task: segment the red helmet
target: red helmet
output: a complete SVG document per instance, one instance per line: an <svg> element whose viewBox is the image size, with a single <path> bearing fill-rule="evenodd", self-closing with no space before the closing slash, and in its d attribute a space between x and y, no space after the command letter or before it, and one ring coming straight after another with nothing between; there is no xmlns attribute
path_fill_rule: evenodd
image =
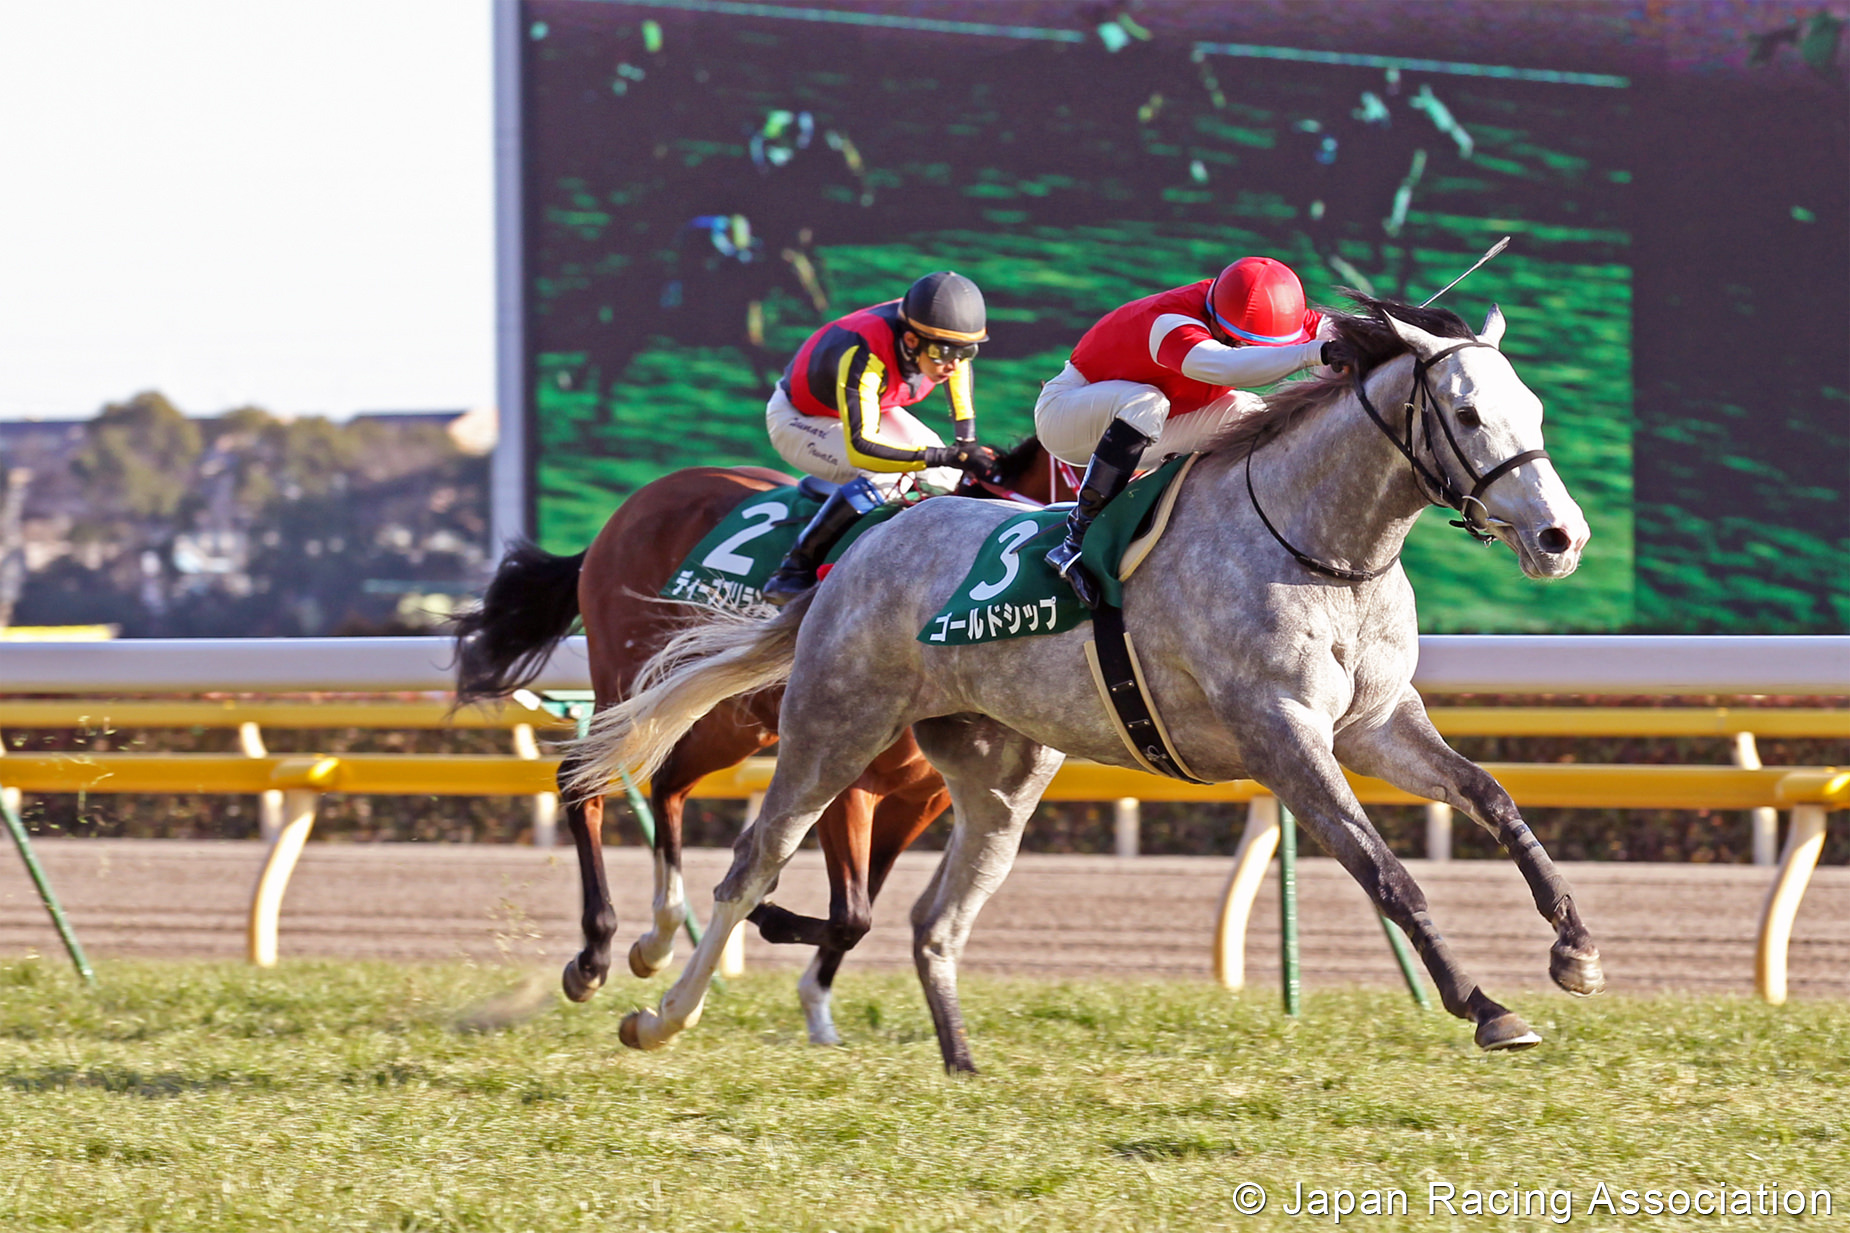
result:
<svg viewBox="0 0 1850 1233"><path fill-rule="evenodd" d="M1284 263L1267 257L1245 257L1227 266L1213 281L1206 296L1209 316L1225 332L1246 343L1264 346L1277 346L1307 342L1314 336L1319 316L1308 310L1299 277Z"/></svg>

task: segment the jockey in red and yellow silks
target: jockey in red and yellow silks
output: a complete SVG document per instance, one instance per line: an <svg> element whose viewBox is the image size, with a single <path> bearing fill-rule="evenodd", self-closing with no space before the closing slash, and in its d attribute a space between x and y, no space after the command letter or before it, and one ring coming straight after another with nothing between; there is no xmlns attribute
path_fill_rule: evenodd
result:
<svg viewBox="0 0 1850 1233"><path fill-rule="evenodd" d="M1083 336L1061 374L1044 385L1035 409L1036 433L1051 454L1068 462L1088 462L1064 540L1046 558L1089 607L1098 604L1098 585L1078 562L1083 535L1104 505L1122 491L1143 460L1208 449L1263 403L1250 391L1327 360L1319 334L1322 316L1306 306L1300 280L1286 265L1269 257L1246 257L1229 265L1218 276L1134 301L1107 314Z"/></svg>
<svg viewBox="0 0 1850 1233"><path fill-rule="evenodd" d="M860 515L894 494L903 475L917 472L927 486L948 491L964 472L987 473L995 465L995 451L977 443L970 367L980 343L987 340L985 307L980 291L970 279L946 270L917 280L902 298L851 313L813 333L792 359L766 409L767 430L780 457L804 472L842 485L811 521L763 591L770 603L781 604L814 585L817 562ZM952 407L954 435L950 446L906 410L943 384Z"/></svg>
<svg viewBox="0 0 1850 1233"><path fill-rule="evenodd" d="M907 329L897 300L851 313L811 335L787 367L778 389L806 417L840 420L845 469L893 474L927 469L926 450L940 441L908 414L902 419L888 413L921 402L939 385L933 376L901 359L901 336ZM943 381L951 406L956 441L975 440L970 365L958 362ZM954 468L949 475L931 477L949 481L935 486L949 488L958 480ZM801 456L789 460L802 467L808 460ZM838 472L822 478L851 478Z"/></svg>

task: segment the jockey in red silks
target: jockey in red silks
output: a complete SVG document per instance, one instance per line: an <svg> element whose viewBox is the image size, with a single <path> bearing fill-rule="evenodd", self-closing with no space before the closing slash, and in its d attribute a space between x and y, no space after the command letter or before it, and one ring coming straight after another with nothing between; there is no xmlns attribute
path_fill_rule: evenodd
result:
<svg viewBox="0 0 1850 1233"><path fill-rule="evenodd" d="M970 365L986 338L986 306L976 283L958 273L942 271L921 278L900 298L851 313L813 333L792 359L766 409L767 431L780 457L807 474L838 484L764 587L765 600L780 606L814 586L820 560L858 518L894 495L904 474L917 473L926 486L949 491L964 472L987 474L996 466L996 452L977 443ZM925 399L938 384L945 385L952 409L955 437L950 445L904 409Z"/></svg>
<svg viewBox="0 0 1850 1233"><path fill-rule="evenodd" d="M1088 607L1098 606L1099 584L1078 560L1084 535L1105 504L1121 492L1144 460L1208 449L1264 403L1251 390L1331 359L1319 337L1322 315L1307 308L1300 280L1288 266L1268 257L1245 257L1227 266L1218 276L1137 300L1108 313L1083 336L1061 374L1044 385L1035 409L1036 433L1051 455L1087 466L1062 542L1045 557Z"/></svg>

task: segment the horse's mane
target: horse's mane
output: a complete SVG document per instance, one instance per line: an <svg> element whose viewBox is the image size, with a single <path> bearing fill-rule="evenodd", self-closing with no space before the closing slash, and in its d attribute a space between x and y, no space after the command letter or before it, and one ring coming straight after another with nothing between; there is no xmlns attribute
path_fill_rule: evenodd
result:
<svg viewBox="0 0 1850 1233"><path fill-rule="evenodd" d="M1386 322L1389 315L1439 337L1470 339L1477 337L1463 319L1449 309L1425 307L1345 289L1342 294L1361 311L1324 310L1338 345L1364 379L1376 368L1410 350ZM1264 398L1266 409L1246 419L1213 446L1218 451L1248 447L1263 436L1351 387L1354 376L1346 372L1290 381Z"/></svg>

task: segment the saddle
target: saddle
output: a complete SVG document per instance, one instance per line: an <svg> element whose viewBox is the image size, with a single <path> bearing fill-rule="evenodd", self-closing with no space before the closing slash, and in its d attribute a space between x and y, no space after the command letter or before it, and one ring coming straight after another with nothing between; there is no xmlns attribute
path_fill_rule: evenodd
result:
<svg viewBox="0 0 1850 1233"><path fill-rule="evenodd" d="M1182 481L1198 456L1189 454L1137 479L1104 510L1087 533L1081 558L1101 581L1105 601L1097 610L1086 610L1043 558L1047 547L1064 533L1064 510L1033 511L1002 522L983 545L960 587L917 638L930 645L965 645L1014 637L1064 632L1090 620L1094 632L1083 648L1095 684L1120 737L1137 764L1150 773L1200 783L1173 746L1151 701L1136 650L1122 621L1122 585L1147 559L1167 527Z"/></svg>
<svg viewBox="0 0 1850 1233"><path fill-rule="evenodd" d="M841 485L807 475L794 485L772 489L746 498L707 534L675 571L659 593L660 597L703 606L769 617L777 610L763 598L762 588L795 543L802 528ZM925 496L921 494L912 500L889 503L861 516L825 555L818 575L825 574L858 537ZM974 491L963 495L1000 499L990 492Z"/></svg>

